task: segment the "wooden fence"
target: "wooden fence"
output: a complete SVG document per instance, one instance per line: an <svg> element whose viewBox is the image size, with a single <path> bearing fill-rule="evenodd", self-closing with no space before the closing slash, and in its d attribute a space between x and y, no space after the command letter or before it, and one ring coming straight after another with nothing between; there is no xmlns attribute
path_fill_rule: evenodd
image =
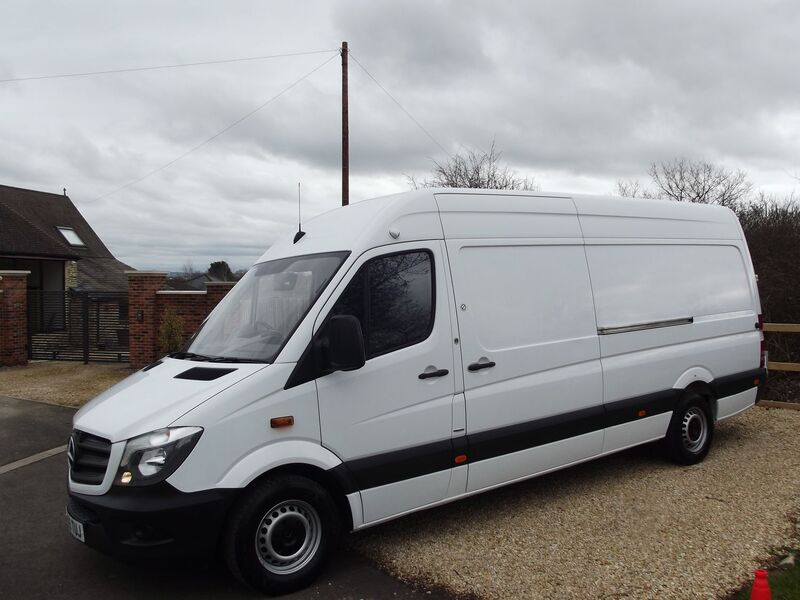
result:
<svg viewBox="0 0 800 600"><path fill-rule="evenodd" d="M763 332L790 333L800 333L800 324L772 323L763 323ZM768 361L768 369L772 371L779 371L800 372L800 363L796 363ZM787 402L781 401L761 400L758 405L770 408L779 408L796 410L800 410L800 403Z"/></svg>
<svg viewBox="0 0 800 600"><path fill-rule="evenodd" d="M770 323L763 323L763 332L794 333L800 333L800 324ZM770 371L781 371L800 372L800 363L779 362L769 361L767 366Z"/></svg>

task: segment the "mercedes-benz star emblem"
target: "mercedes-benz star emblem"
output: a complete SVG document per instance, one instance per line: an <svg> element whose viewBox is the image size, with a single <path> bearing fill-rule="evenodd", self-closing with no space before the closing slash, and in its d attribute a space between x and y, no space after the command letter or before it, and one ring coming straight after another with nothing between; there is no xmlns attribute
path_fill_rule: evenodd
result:
<svg viewBox="0 0 800 600"><path fill-rule="evenodd" d="M70 436L68 443L67 452L67 456L70 467L71 467L74 461L75 457L75 447L74 436Z"/></svg>

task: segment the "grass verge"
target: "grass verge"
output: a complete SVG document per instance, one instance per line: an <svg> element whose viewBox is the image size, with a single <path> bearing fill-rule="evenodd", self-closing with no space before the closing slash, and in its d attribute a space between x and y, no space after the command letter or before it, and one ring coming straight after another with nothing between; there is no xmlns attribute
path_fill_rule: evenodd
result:
<svg viewBox="0 0 800 600"><path fill-rule="evenodd" d="M25 366L0 368L0 395L76 407L82 405L103 391L135 372L126 364L98 364L92 363L85 365L81 363L65 361L34 361Z"/></svg>
<svg viewBox="0 0 800 600"><path fill-rule="evenodd" d="M772 600L797 600L800 596L800 567L795 566L788 569L770 570L768 576ZM739 592L732 596L730 600L749 600L753 582L749 581Z"/></svg>

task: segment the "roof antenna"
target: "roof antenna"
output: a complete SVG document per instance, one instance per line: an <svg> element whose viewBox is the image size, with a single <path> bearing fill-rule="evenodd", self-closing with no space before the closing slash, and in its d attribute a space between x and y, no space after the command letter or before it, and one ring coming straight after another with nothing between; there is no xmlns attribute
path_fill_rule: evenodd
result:
<svg viewBox="0 0 800 600"><path fill-rule="evenodd" d="M301 184L298 181L298 230L294 237L293 243L297 243L306 233L301 229L301 199L300 188Z"/></svg>
<svg viewBox="0 0 800 600"><path fill-rule="evenodd" d="M68 195L66 193L66 189L64 186L63 190L63 194L64 196Z"/></svg>

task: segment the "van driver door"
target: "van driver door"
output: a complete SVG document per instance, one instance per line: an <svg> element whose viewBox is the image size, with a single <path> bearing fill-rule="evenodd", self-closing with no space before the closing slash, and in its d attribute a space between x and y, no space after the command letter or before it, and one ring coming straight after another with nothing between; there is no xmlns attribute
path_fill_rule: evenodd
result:
<svg viewBox="0 0 800 600"><path fill-rule="evenodd" d="M452 462L452 409L455 387L455 366L443 243L439 241L397 244L368 251L355 262L321 313L314 328L318 330L330 315L353 315L359 319L364 337L366 364L358 370L334 372L317 379L322 443L343 461L352 482L361 493L365 524L442 500L447 496Z"/></svg>

